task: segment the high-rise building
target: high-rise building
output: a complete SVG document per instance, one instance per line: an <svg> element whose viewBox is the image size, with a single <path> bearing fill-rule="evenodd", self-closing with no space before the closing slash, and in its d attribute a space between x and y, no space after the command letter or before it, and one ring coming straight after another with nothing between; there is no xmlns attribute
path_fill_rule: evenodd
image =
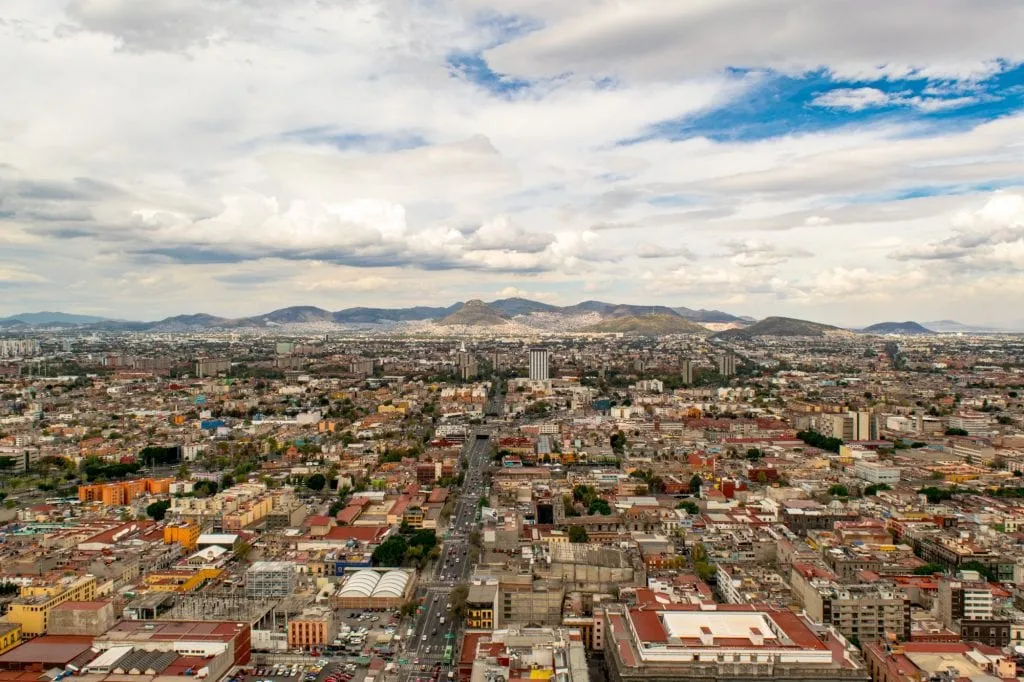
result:
<svg viewBox="0 0 1024 682"><path fill-rule="evenodd" d="M683 359L680 364L680 371L682 383L686 385L693 385L693 369L692 362L688 359Z"/></svg>
<svg viewBox="0 0 1024 682"><path fill-rule="evenodd" d="M231 360L224 358L197 358L195 362L195 373L196 377L214 377L220 374L229 372L231 368Z"/></svg>
<svg viewBox="0 0 1024 682"><path fill-rule="evenodd" d="M735 356L731 354L726 354L718 357L718 366L719 374L725 377L733 377L736 373L737 360Z"/></svg>
<svg viewBox="0 0 1024 682"><path fill-rule="evenodd" d="M549 352L546 348L534 347L529 350L529 378L533 381L545 381L549 380Z"/></svg>

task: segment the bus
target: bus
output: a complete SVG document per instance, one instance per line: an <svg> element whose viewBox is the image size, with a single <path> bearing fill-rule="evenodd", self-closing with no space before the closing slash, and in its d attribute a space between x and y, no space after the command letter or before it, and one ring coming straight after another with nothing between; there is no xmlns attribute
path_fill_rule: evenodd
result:
<svg viewBox="0 0 1024 682"><path fill-rule="evenodd" d="M443 654L443 663L446 665L451 665L453 657L453 646L449 644L445 648Z"/></svg>

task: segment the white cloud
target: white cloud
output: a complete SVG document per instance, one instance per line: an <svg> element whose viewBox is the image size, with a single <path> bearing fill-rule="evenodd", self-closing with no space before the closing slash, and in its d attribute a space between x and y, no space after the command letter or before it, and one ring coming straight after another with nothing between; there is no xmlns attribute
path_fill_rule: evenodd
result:
<svg viewBox="0 0 1024 682"><path fill-rule="evenodd" d="M919 96L898 92L887 92L871 87L860 88L847 88L831 90L819 95L812 100L812 105L820 107L853 111L860 111L865 109L887 107L909 107L925 112L934 112L966 106L978 102L978 96L962 96L949 98L929 96Z"/></svg>

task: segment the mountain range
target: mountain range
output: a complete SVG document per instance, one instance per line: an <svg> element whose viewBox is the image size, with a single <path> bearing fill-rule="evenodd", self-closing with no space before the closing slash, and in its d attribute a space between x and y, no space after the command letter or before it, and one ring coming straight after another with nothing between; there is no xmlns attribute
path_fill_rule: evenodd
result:
<svg viewBox="0 0 1024 682"><path fill-rule="evenodd" d="M568 306L559 306L517 297L486 302L479 300L458 302L446 307L417 306L405 308L382 308L356 307L333 311L313 306L293 306L250 317L230 318L201 313L174 316L150 322L120 320L57 312L24 313L0 319L0 330L40 328L73 328L102 331L174 332L213 329L270 329L283 326L320 326L347 325L374 327L412 326L442 331L448 328L477 328L509 333L537 331L571 331L635 334L654 336L719 332L715 336L724 340L743 340L766 336L823 336L848 333L853 331L815 322L784 317L768 317L760 321L722 311L679 307L621 304L590 300ZM857 331L870 334L991 333L998 329L965 325L949 320L935 322L882 322Z"/></svg>

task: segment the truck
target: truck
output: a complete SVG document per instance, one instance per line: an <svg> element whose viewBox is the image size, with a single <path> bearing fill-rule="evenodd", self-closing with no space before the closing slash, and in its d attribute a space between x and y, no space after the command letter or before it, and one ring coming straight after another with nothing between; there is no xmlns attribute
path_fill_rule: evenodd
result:
<svg viewBox="0 0 1024 682"><path fill-rule="evenodd" d="M445 622L445 617L443 616L441 616L439 621L442 626Z"/></svg>

